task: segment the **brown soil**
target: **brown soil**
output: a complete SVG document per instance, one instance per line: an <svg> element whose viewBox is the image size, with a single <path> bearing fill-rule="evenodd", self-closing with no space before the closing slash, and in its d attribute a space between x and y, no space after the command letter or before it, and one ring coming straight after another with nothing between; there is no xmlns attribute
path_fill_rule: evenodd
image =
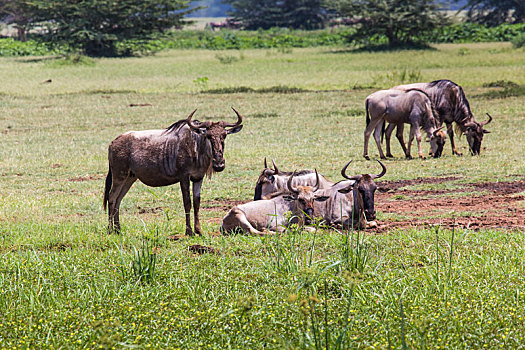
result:
<svg viewBox="0 0 525 350"><path fill-rule="evenodd" d="M386 219L378 222L379 227L374 231L383 232L398 228L415 227L429 225L439 225L450 228L454 226L463 228L478 229L486 228L525 229L525 180L507 182L456 184L453 189L439 190L413 190L407 187L422 184L443 183L457 180L456 176L455 177L429 178L410 180L378 182L379 188L376 194L375 202L377 211L388 214Z"/></svg>

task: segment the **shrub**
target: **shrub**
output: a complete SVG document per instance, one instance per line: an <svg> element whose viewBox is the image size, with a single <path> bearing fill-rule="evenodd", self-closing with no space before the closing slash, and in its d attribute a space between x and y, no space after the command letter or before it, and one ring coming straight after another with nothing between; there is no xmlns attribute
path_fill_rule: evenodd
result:
<svg viewBox="0 0 525 350"><path fill-rule="evenodd" d="M521 33L513 38L511 41L512 44L514 48L520 48L525 46L525 33Z"/></svg>

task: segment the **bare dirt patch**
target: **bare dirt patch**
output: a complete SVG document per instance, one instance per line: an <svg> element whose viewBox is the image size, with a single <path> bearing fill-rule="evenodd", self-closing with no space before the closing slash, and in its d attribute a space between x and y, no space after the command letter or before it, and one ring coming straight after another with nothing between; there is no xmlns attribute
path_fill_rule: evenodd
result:
<svg viewBox="0 0 525 350"><path fill-rule="evenodd" d="M474 229L497 228L525 230L525 196L519 193L525 192L525 180L506 182L498 182L459 184L452 190L414 190L406 187L417 185L449 182L457 180L457 177L445 177L443 178L429 178L410 180L379 182L379 189L376 193L376 210L387 214L388 219L378 222L379 226L375 231L382 232L397 228L414 227L429 225L439 225L450 228L454 226L464 228Z"/></svg>

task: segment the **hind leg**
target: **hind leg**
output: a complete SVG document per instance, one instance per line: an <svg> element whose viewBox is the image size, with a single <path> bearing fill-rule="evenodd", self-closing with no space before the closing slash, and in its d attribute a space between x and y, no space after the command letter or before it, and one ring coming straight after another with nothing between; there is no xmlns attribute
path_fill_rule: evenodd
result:
<svg viewBox="0 0 525 350"><path fill-rule="evenodd" d="M391 152L391 145L390 143L391 139L391 135L396 125L394 124L389 124L385 131L386 147L386 157L393 158L393 156ZM399 130L399 125L397 129Z"/></svg>
<svg viewBox="0 0 525 350"><path fill-rule="evenodd" d="M365 159L369 160L370 159L368 155L368 147L369 139L372 133L376 128L383 120L382 118L378 118L376 119L372 119L366 128L364 134L364 155ZM381 148L379 136L375 131L374 136L380 155L380 156L383 160L385 157Z"/></svg>
<svg viewBox="0 0 525 350"><path fill-rule="evenodd" d="M109 204L108 213L108 233L115 232L120 234L119 210L120 204L122 199L129 190L133 184L137 179L129 173L126 177L118 176L114 176L113 181L113 185L110 191L109 195L108 206Z"/></svg>

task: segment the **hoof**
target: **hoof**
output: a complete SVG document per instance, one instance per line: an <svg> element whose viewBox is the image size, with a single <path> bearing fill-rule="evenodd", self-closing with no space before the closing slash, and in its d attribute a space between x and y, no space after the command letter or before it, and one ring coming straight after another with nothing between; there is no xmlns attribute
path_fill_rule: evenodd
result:
<svg viewBox="0 0 525 350"><path fill-rule="evenodd" d="M366 155L363 157L367 160L370 160L370 157L367 155Z"/></svg>
<svg viewBox="0 0 525 350"><path fill-rule="evenodd" d="M370 221L366 223L366 227L367 229L370 228L374 228L378 227L378 224L374 221Z"/></svg>
<svg viewBox="0 0 525 350"><path fill-rule="evenodd" d="M395 157L391 154L387 154L386 157L389 158L393 158Z"/></svg>

